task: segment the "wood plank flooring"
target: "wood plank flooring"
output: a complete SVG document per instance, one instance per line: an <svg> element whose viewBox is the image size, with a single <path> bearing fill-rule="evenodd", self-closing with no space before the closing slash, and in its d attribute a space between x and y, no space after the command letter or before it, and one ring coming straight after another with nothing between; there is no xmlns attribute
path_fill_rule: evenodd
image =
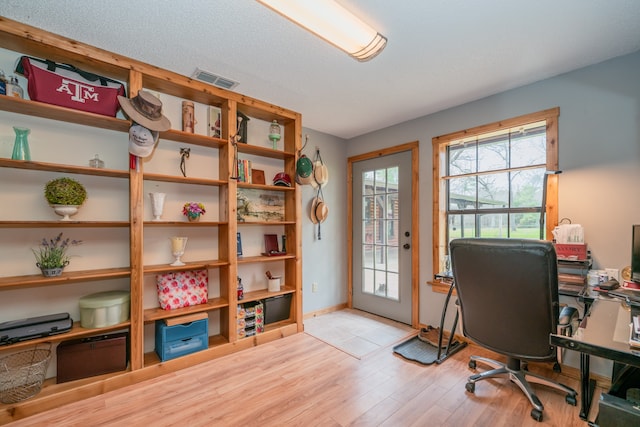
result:
<svg viewBox="0 0 640 427"><path fill-rule="evenodd" d="M467 347L440 365L423 366L394 355L390 346L378 350L361 359L355 358L305 333L301 333L157 378L45 412L14 422L12 426L241 426L464 426L587 426L578 416L578 408L566 404L563 395L534 385L545 407L543 423L536 423L530 416L530 404L517 387L504 378L477 383L475 395L465 392L466 378L471 372L467 366L469 355L476 354L494 357L492 353L472 345ZM531 370L554 376L551 367L536 365ZM578 382L574 379L562 377L564 383L577 390Z"/></svg>

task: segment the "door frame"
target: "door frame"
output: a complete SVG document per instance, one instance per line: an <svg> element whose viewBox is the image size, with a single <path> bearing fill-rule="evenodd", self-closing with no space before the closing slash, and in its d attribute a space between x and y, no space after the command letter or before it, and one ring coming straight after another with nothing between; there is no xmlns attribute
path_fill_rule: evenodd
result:
<svg viewBox="0 0 640 427"><path fill-rule="evenodd" d="M411 326L417 329L419 325L419 282L420 278L419 257L419 154L419 140L350 157L347 159L348 163L347 178L348 182L347 191L347 204L348 266L348 297L347 306L353 309L353 205L352 201L353 195L353 163L401 152L411 151L411 177L412 181L411 208L412 213L411 228L411 245L412 249L411 258L411 305L412 309Z"/></svg>

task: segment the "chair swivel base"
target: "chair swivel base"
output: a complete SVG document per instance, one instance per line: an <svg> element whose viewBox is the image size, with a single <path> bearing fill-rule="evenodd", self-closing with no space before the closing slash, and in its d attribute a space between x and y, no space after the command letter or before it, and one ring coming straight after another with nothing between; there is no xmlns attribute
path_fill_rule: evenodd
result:
<svg viewBox="0 0 640 427"><path fill-rule="evenodd" d="M510 359L509 365L487 358L476 356L471 356L469 363L469 368L476 369L476 362L481 362L493 368L493 369L470 376L465 387L468 392L475 393L475 383L482 380L489 378L504 376L508 377L510 381L516 384L522 391L529 400L533 407L531 411L531 417L537 421L541 422L544 408L541 402L533 390L530 383L542 384L566 393L565 400L569 405L577 406L577 392L569 387L560 383L520 368L520 361L516 359ZM517 369L512 368L517 366Z"/></svg>

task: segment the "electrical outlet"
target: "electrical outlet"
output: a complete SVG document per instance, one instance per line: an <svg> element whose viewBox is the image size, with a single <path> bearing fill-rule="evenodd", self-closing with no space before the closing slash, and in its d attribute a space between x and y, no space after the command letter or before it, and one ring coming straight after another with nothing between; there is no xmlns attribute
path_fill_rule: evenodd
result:
<svg viewBox="0 0 640 427"><path fill-rule="evenodd" d="M313 282L311 288L313 289L311 289L313 293L319 292L318 291L318 284L315 282Z"/></svg>
<svg viewBox="0 0 640 427"><path fill-rule="evenodd" d="M614 279L618 281L619 281L619 269L607 268L605 270L608 277L608 279Z"/></svg>

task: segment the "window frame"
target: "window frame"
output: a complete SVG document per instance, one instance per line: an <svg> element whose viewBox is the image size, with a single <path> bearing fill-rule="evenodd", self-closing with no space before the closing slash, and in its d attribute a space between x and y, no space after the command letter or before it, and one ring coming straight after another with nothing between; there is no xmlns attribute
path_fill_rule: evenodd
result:
<svg viewBox="0 0 640 427"><path fill-rule="evenodd" d="M495 122L439 136L432 138L433 188L432 270L434 274L440 272L445 256L448 252L446 238L447 220L446 222L447 198L446 179L442 179L447 173L447 147L462 139L466 139L480 135L543 121L546 121L546 171L559 171L558 158L558 127L559 107L540 111ZM551 232L558 222L558 175L547 175L546 218L544 234L546 240L550 240Z"/></svg>

